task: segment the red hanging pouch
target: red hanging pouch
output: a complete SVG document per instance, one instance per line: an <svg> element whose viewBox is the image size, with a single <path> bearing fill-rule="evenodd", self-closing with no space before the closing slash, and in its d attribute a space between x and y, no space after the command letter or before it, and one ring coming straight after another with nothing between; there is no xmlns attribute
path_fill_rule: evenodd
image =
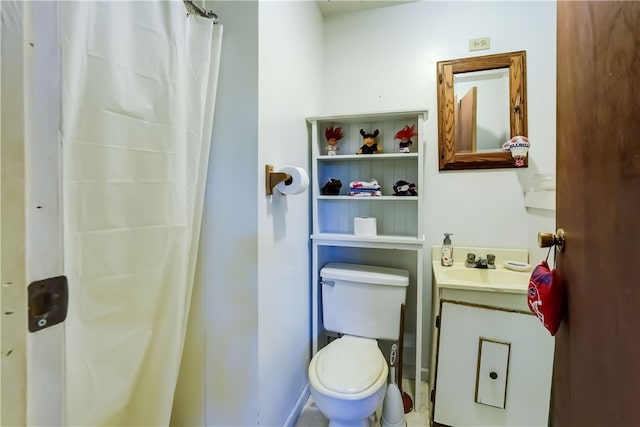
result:
<svg viewBox="0 0 640 427"><path fill-rule="evenodd" d="M558 331L564 312L564 286L560 276L555 269L550 270L547 261L542 261L533 271L530 278L527 297L527 302L531 312L537 316L547 330L554 336Z"/></svg>

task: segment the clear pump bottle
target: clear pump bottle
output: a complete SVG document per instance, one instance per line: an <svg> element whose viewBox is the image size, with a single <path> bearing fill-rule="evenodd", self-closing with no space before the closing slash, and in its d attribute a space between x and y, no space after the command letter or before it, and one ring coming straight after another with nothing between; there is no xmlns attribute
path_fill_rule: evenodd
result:
<svg viewBox="0 0 640 427"><path fill-rule="evenodd" d="M449 267L453 265L453 249L450 237L453 233L444 233L445 237L443 243L441 251L441 265Z"/></svg>

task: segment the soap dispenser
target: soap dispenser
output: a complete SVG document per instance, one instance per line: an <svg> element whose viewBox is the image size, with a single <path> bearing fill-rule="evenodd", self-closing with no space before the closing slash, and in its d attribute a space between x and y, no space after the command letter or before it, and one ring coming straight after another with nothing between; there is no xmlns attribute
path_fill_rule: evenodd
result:
<svg viewBox="0 0 640 427"><path fill-rule="evenodd" d="M453 265L453 249L450 237L453 233L444 233L445 237L443 243L441 251L441 265L449 267Z"/></svg>

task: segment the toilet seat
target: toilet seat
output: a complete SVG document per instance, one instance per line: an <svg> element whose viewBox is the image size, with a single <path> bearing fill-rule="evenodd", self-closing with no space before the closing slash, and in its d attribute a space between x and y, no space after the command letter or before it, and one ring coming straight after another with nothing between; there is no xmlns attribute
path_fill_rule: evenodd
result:
<svg viewBox="0 0 640 427"><path fill-rule="evenodd" d="M386 381L388 370L385 358L379 348L375 339L350 336L345 336L335 340L318 352L310 365L310 378L311 382L321 386L326 393L347 399L354 398L361 398L363 393L373 392Z"/></svg>

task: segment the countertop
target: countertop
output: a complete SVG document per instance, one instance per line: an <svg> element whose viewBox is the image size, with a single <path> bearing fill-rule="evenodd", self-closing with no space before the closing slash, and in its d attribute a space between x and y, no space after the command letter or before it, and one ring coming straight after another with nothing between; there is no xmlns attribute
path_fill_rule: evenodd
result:
<svg viewBox="0 0 640 427"><path fill-rule="evenodd" d="M488 292L500 292L526 294L531 271L520 272L508 269L501 264L507 260L528 263L528 251L524 249L513 249L466 247L454 247L454 260L460 260L455 262L453 266L447 267L442 266L440 262L440 254L441 246L432 246L432 268L435 287ZM464 262L467 253L474 253L484 257L488 253L496 254L496 269L478 269L465 267Z"/></svg>

